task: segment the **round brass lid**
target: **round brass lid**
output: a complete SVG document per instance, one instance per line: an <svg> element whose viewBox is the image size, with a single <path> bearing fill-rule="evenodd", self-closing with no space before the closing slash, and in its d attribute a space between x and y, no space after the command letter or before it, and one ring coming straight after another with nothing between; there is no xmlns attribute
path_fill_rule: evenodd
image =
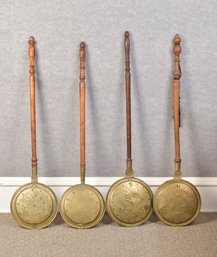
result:
<svg viewBox="0 0 217 257"><path fill-rule="evenodd" d="M178 181L173 179L166 182L159 187L155 193L154 200L153 204L155 213L159 218L161 220L166 224L174 226L183 226L189 224L194 221L199 213L201 205L201 201L199 193L195 187L190 182L183 180Z"/></svg>
<svg viewBox="0 0 217 257"><path fill-rule="evenodd" d="M89 228L94 226L99 223L103 216L105 211L104 202L103 198L99 191L95 188L89 185L82 184L80 185L76 185L69 188L63 195L61 201L61 214L66 223L72 227L77 228Z"/></svg>
<svg viewBox="0 0 217 257"><path fill-rule="evenodd" d="M147 220L148 220L153 211L152 207L152 203L153 195L151 189L142 180L132 177L127 177L120 180L113 184L108 193L106 202L107 206L107 210L111 218L117 223L123 226L135 226L143 224Z"/></svg>
<svg viewBox="0 0 217 257"><path fill-rule="evenodd" d="M11 211L15 219L19 225L25 228L32 229L37 229L42 228L48 226L52 222L55 217L57 213L57 206L56 202L57 202L56 198L52 190L48 187L42 184L38 183L29 183L19 188L15 193L11 201Z"/></svg>

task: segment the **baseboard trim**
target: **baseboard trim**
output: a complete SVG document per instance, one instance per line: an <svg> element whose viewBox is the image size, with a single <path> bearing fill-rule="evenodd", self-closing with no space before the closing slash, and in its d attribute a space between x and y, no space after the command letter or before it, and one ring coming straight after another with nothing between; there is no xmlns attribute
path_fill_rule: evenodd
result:
<svg viewBox="0 0 217 257"><path fill-rule="evenodd" d="M185 179L195 185L199 191L201 195L202 202L202 206L201 211L206 212L217 212L217 177L185 177ZM0 177L0 213L10 213L10 201L13 194L18 187L22 185L30 182L30 177ZM79 177L39 177L39 182L43 183L51 187L54 191L59 201L64 192L69 186L81 183ZM92 185L96 187L100 190L105 198L109 188L115 181L121 178L119 177L86 177L86 183ZM153 192L163 183L172 177L138 177L145 181L151 188Z"/></svg>

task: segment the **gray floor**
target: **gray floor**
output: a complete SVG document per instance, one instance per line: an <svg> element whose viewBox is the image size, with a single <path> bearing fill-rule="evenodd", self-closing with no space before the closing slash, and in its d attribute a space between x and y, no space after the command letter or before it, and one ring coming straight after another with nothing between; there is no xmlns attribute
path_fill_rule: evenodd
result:
<svg viewBox="0 0 217 257"><path fill-rule="evenodd" d="M62 257L152 257L217 257L217 213L201 213L195 222L189 226L178 228L166 226L161 223L153 216L149 222L142 226L133 228L127 228L121 227L111 222L110 218L107 215L97 227L87 230L81 230L73 229L64 224L60 216L58 216L52 225L45 229L37 231L32 231L23 229L17 226L10 214L0 214L0 256L3 257Z"/></svg>

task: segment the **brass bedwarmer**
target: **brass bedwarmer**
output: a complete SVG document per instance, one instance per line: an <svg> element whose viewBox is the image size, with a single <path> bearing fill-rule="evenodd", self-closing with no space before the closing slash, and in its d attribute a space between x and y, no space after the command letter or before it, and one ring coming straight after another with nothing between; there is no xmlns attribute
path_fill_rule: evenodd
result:
<svg viewBox="0 0 217 257"><path fill-rule="evenodd" d="M61 199L60 208L61 215L65 222L70 226L74 228L90 228L98 224L104 216L105 208L104 200L100 192L94 187L90 185L85 184L85 166L86 168L85 159L85 93L86 89L85 78L85 46L84 42L81 42L80 47L80 170L81 184L72 186L67 190L66 190Z"/></svg>
<svg viewBox="0 0 217 257"><path fill-rule="evenodd" d="M29 53L30 67L29 74L30 92L30 104L31 126L32 157L32 179L31 183L26 184L20 187L14 194L11 201L11 211L17 223L21 226L28 229L38 229L43 228L49 225L54 219L57 213L57 200L55 195L53 191L47 186L38 182L37 171L36 141L36 124L35 101L35 70L34 65L35 57L34 38L30 36L29 43Z"/></svg>
<svg viewBox="0 0 217 257"><path fill-rule="evenodd" d="M129 58L130 46L129 33L125 31L124 49L125 47L125 70L126 92L126 119L127 141L127 161L126 174L125 178L120 179L111 186L107 195L106 204L108 213L113 220L120 225L129 227L141 225L148 220L153 211L152 207L152 203L153 195L151 190L149 186L143 181L133 176L132 162L131 153L131 91L130 86L131 82L130 63L130 56Z"/></svg>
<svg viewBox="0 0 217 257"><path fill-rule="evenodd" d="M198 215L200 211L201 206L201 202L200 195L196 187L189 182L181 178L181 170L180 147L180 139L179 135L180 119L180 80L181 76L180 61L181 45L180 47L181 40L180 36L176 35L174 39L175 68L173 73L174 77L173 84L173 101L174 123L175 154L175 168L174 179L168 181L162 184L157 190L154 195L154 199L153 203L154 211L161 221L168 225L175 226L182 226L187 225L194 221Z"/></svg>

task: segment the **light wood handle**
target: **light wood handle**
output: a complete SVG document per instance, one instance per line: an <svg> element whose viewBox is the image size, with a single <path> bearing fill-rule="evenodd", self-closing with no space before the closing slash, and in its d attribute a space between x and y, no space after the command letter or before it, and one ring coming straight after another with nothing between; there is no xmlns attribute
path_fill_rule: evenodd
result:
<svg viewBox="0 0 217 257"><path fill-rule="evenodd" d="M175 148L175 163L179 166L181 161L180 156L180 138L179 134L180 120L180 80L181 76L180 61L181 45L180 47L181 40L180 36L177 34L174 39L174 45L175 63L175 67L173 73L174 78L173 83L173 102L174 122L174 128Z"/></svg>
<svg viewBox="0 0 217 257"><path fill-rule="evenodd" d="M131 142L131 81L130 62L130 44L129 33L127 30L125 33L124 45L125 53L125 76L126 94L126 123L127 141L127 162L132 162L131 151L132 151Z"/></svg>
<svg viewBox="0 0 217 257"><path fill-rule="evenodd" d="M81 175L81 182L84 183L85 179L85 92L86 88L85 81L85 44L86 43L82 42L80 44L80 155Z"/></svg>
<svg viewBox="0 0 217 257"><path fill-rule="evenodd" d="M29 39L29 49L28 51L30 64L29 69L29 74L30 94L30 108L31 128L31 134L32 152L32 165L33 171L37 169L37 164L36 145L36 120L35 101L35 42L33 37L31 36ZM36 175L38 174L34 174L33 177Z"/></svg>

